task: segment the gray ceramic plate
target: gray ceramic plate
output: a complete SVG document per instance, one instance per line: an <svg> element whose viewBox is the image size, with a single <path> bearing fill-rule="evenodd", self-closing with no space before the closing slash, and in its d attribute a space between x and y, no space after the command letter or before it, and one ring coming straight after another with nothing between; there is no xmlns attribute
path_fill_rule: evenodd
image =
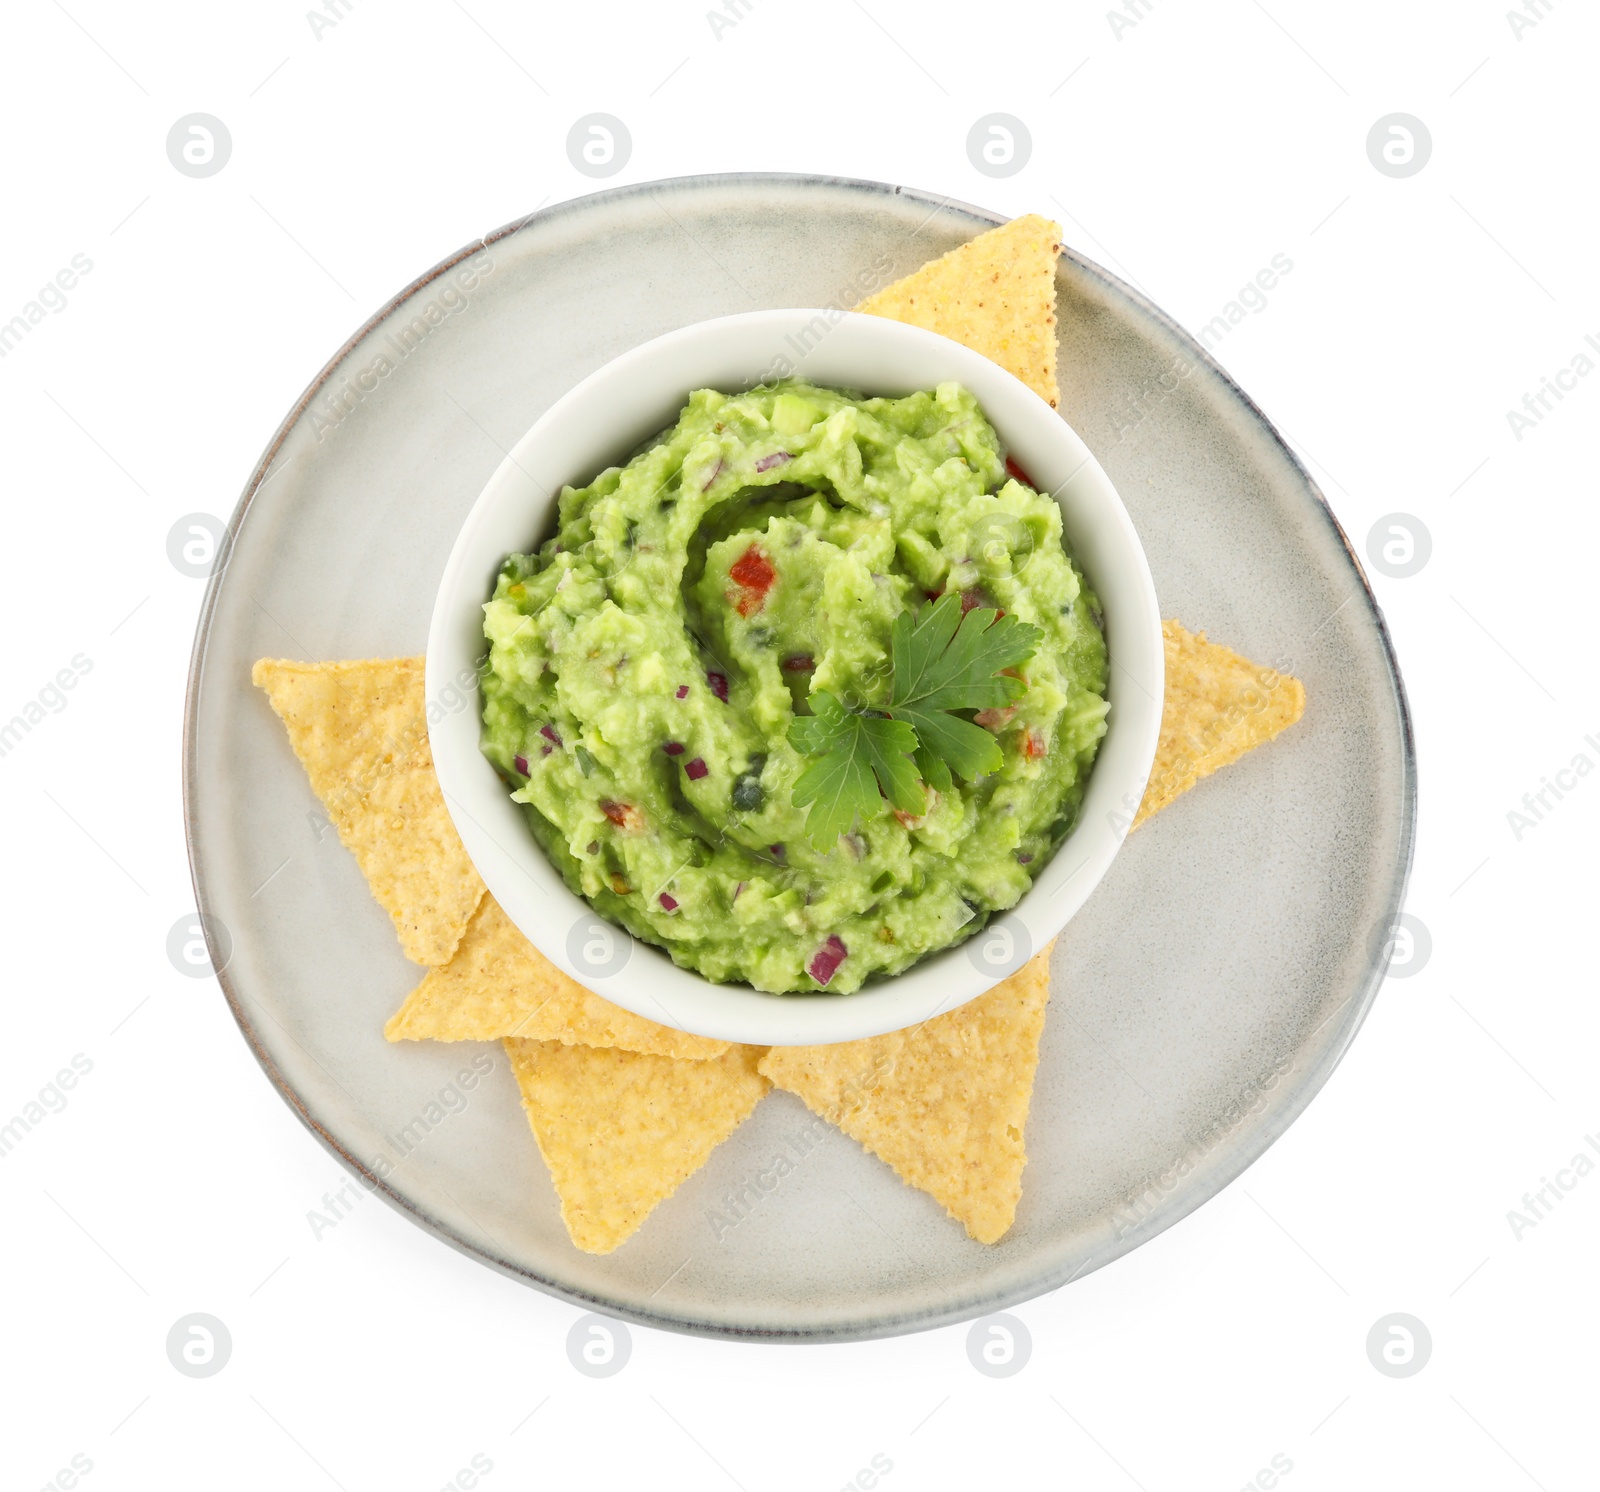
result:
<svg viewBox="0 0 1600 1492"><path fill-rule="evenodd" d="M1056 949L1051 1007L1027 1137L1030 1158L1017 1224L998 1247L976 1245L932 1202L836 1132L821 1141L799 1101L777 1093L617 1253L596 1259L571 1247L499 1047L385 1043L381 1026L417 979L350 857L320 824L305 777L249 671L256 657L349 658L421 653L438 578L462 519L506 450L561 393L616 354L680 325L749 308L855 302L862 271L895 278L1000 220L980 211L887 185L797 176L735 175L634 186L565 204L503 230L416 281L339 352L280 427L234 516L227 564L212 580L198 633L186 717L186 822L199 905L232 942L221 983L248 1041L284 1097L325 1145L398 1207L460 1250L555 1294L638 1322L713 1335L808 1340L884 1336L983 1314L1058 1286L1124 1253L1214 1195L1262 1153L1314 1096L1353 1037L1383 975L1382 930L1398 909L1412 852L1414 769L1405 704L1384 625L1347 543L1309 477L1250 400L1168 318L1102 269L1068 252L1059 265L1062 411L1111 474L1145 541L1164 613L1306 680L1306 718L1276 744L1204 783L1135 834ZM457 1077L475 1058L494 1067L468 1091ZM1160 382L1180 357L1195 371Z"/></svg>

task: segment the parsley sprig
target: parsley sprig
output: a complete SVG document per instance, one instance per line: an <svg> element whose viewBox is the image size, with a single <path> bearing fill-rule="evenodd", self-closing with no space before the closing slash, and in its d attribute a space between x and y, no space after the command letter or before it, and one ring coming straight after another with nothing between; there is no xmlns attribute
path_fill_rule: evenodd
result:
<svg viewBox="0 0 1600 1492"><path fill-rule="evenodd" d="M850 710L828 690L815 690L809 698L814 714L792 720L787 739L800 752L818 757L797 778L792 795L796 806L809 806L806 834L815 848L825 850L859 818L864 822L877 813L884 798L899 811L918 816L927 810L926 786L947 792L957 776L969 781L999 768L1003 760L995 735L953 712L1001 707L1022 695L1026 685L1000 670L1017 666L1032 656L1043 635L1038 628L991 609L974 609L963 615L959 594L945 594L915 625L909 613L898 615L891 630L891 682L888 702L882 709Z"/></svg>

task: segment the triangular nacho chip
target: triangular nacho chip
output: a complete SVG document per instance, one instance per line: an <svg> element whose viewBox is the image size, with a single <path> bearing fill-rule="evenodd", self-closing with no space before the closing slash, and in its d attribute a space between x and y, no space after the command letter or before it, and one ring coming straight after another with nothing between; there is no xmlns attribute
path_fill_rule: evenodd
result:
<svg viewBox="0 0 1600 1492"><path fill-rule="evenodd" d="M691 1059L712 1059L728 1051L728 1043L681 1032L629 1012L584 988L540 954L514 925L491 895L485 895L454 957L445 967L431 971L387 1024L384 1032L390 1041L430 1039L447 1041L486 1040L516 1037Z"/></svg>
<svg viewBox="0 0 1600 1492"><path fill-rule="evenodd" d="M1224 646L1207 641L1204 633L1191 634L1173 619L1163 623L1166 677L1163 715L1156 758L1145 794L1134 820L1134 828L1202 779L1268 741L1302 717L1306 695L1301 681L1245 659Z"/></svg>
<svg viewBox="0 0 1600 1492"><path fill-rule="evenodd" d="M1010 1227L1020 1193L1025 1127L1048 991L1048 949L983 997L923 1025L883 1037L831 1046L771 1048L759 1070L889 1163L909 1183L930 1193L981 1242L995 1242ZM1300 718L1305 705L1300 681L1254 664L1169 620L1166 624L1166 692L1160 742L1149 788L1135 823L1145 820L1205 776L1269 740Z"/></svg>
<svg viewBox="0 0 1600 1492"><path fill-rule="evenodd" d="M980 1242L994 1243L1010 1228L1019 1201L1025 1157L1024 1135L1049 989L1049 946L988 993L921 1025L879 1037L828 1046L771 1048L760 1064L760 1072L887 1162L906 1182L929 1193Z"/></svg>
<svg viewBox="0 0 1600 1492"><path fill-rule="evenodd" d="M657 1204L672 1194L747 1117L770 1085L756 1070L763 1048L739 1046L712 1060L697 1062L554 1042L509 1039L505 1042L530 1124L560 1199L561 1215L574 1244L587 1253L609 1253L636 1231Z"/></svg>
<svg viewBox="0 0 1600 1492"><path fill-rule="evenodd" d="M427 732L422 658L307 663L262 659L253 666L252 681L264 690L287 729L290 742L341 841L353 852L374 896L393 920L404 954L421 965L443 965L450 959L485 888L472 865L449 816L435 773Z"/></svg>
<svg viewBox="0 0 1600 1492"><path fill-rule="evenodd" d="M922 327L969 347L1008 370L1055 408L1059 402L1056 374L1056 267L1062 236L1059 225L1038 215L1027 215L983 234L864 300L854 309Z"/></svg>

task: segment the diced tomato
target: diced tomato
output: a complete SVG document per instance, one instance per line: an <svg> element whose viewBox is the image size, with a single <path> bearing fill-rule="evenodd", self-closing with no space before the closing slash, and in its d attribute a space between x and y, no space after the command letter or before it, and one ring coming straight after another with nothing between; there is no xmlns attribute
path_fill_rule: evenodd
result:
<svg viewBox="0 0 1600 1492"><path fill-rule="evenodd" d="M971 588L962 592L960 603L962 616L974 609L984 607L989 604L981 591L976 588Z"/></svg>
<svg viewBox="0 0 1600 1492"><path fill-rule="evenodd" d="M1026 758L1030 760L1037 760L1046 756L1047 746L1044 738L1038 730L1030 729L1025 734L1023 742L1023 751Z"/></svg>
<svg viewBox="0 0 1600 1492"><path fill-rule="evenodd" d="M748 617L761 608L769 591L776 579L776 571L760 546L752 545L730 566L729 577L739 588L738 594L730 598L741 616Z"/></svg>
<svg viewBox="0 0 1600 1492"><path fill-rule="evenodd" d="M986 729L997 730L1007 725L1017 712L1017 707L1012 706L986 708L978 711L973 717L974 723Z"/></svg>

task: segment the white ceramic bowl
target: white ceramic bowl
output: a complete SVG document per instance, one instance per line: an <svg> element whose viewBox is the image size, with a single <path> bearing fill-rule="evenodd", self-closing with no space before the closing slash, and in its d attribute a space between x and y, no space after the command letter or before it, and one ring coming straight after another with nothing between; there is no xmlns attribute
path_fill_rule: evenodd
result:
<svg viewBox="0 0 1600 1492"><path fill-rule="evenodd" d="M432 752L450 812L473 862L507 915L544 955L587 987L637 1014L704 1036L762 1045L826 1044L894 1031L958 1006L989 989L1060 932L1104 875L1123 840L1154 760L1162 707L1164 662L1159 612L1148 565L1124 506L1102 468L1063 419L1015 377L976 353L933 333L875 316L798 309L760 311L693 324L638 347L592 373L538 419L494 473L473 507L446 564L429 632L426 671ZM716 985L603 920L568 888L535 842L517 805L481 752L476 663L484 651L481 611L505 554L528 551L553 529L555 496L564 484L584 484L675 420L692 389L742 390L777 373L876 395L898 396L954 379L972 391L1015 460L1060 503L1070 551L1101 600L1111 658L1108 729L1093 768L1078 824L1017 906L972 939L853 994L768 995L744 985Z"/></svg>

